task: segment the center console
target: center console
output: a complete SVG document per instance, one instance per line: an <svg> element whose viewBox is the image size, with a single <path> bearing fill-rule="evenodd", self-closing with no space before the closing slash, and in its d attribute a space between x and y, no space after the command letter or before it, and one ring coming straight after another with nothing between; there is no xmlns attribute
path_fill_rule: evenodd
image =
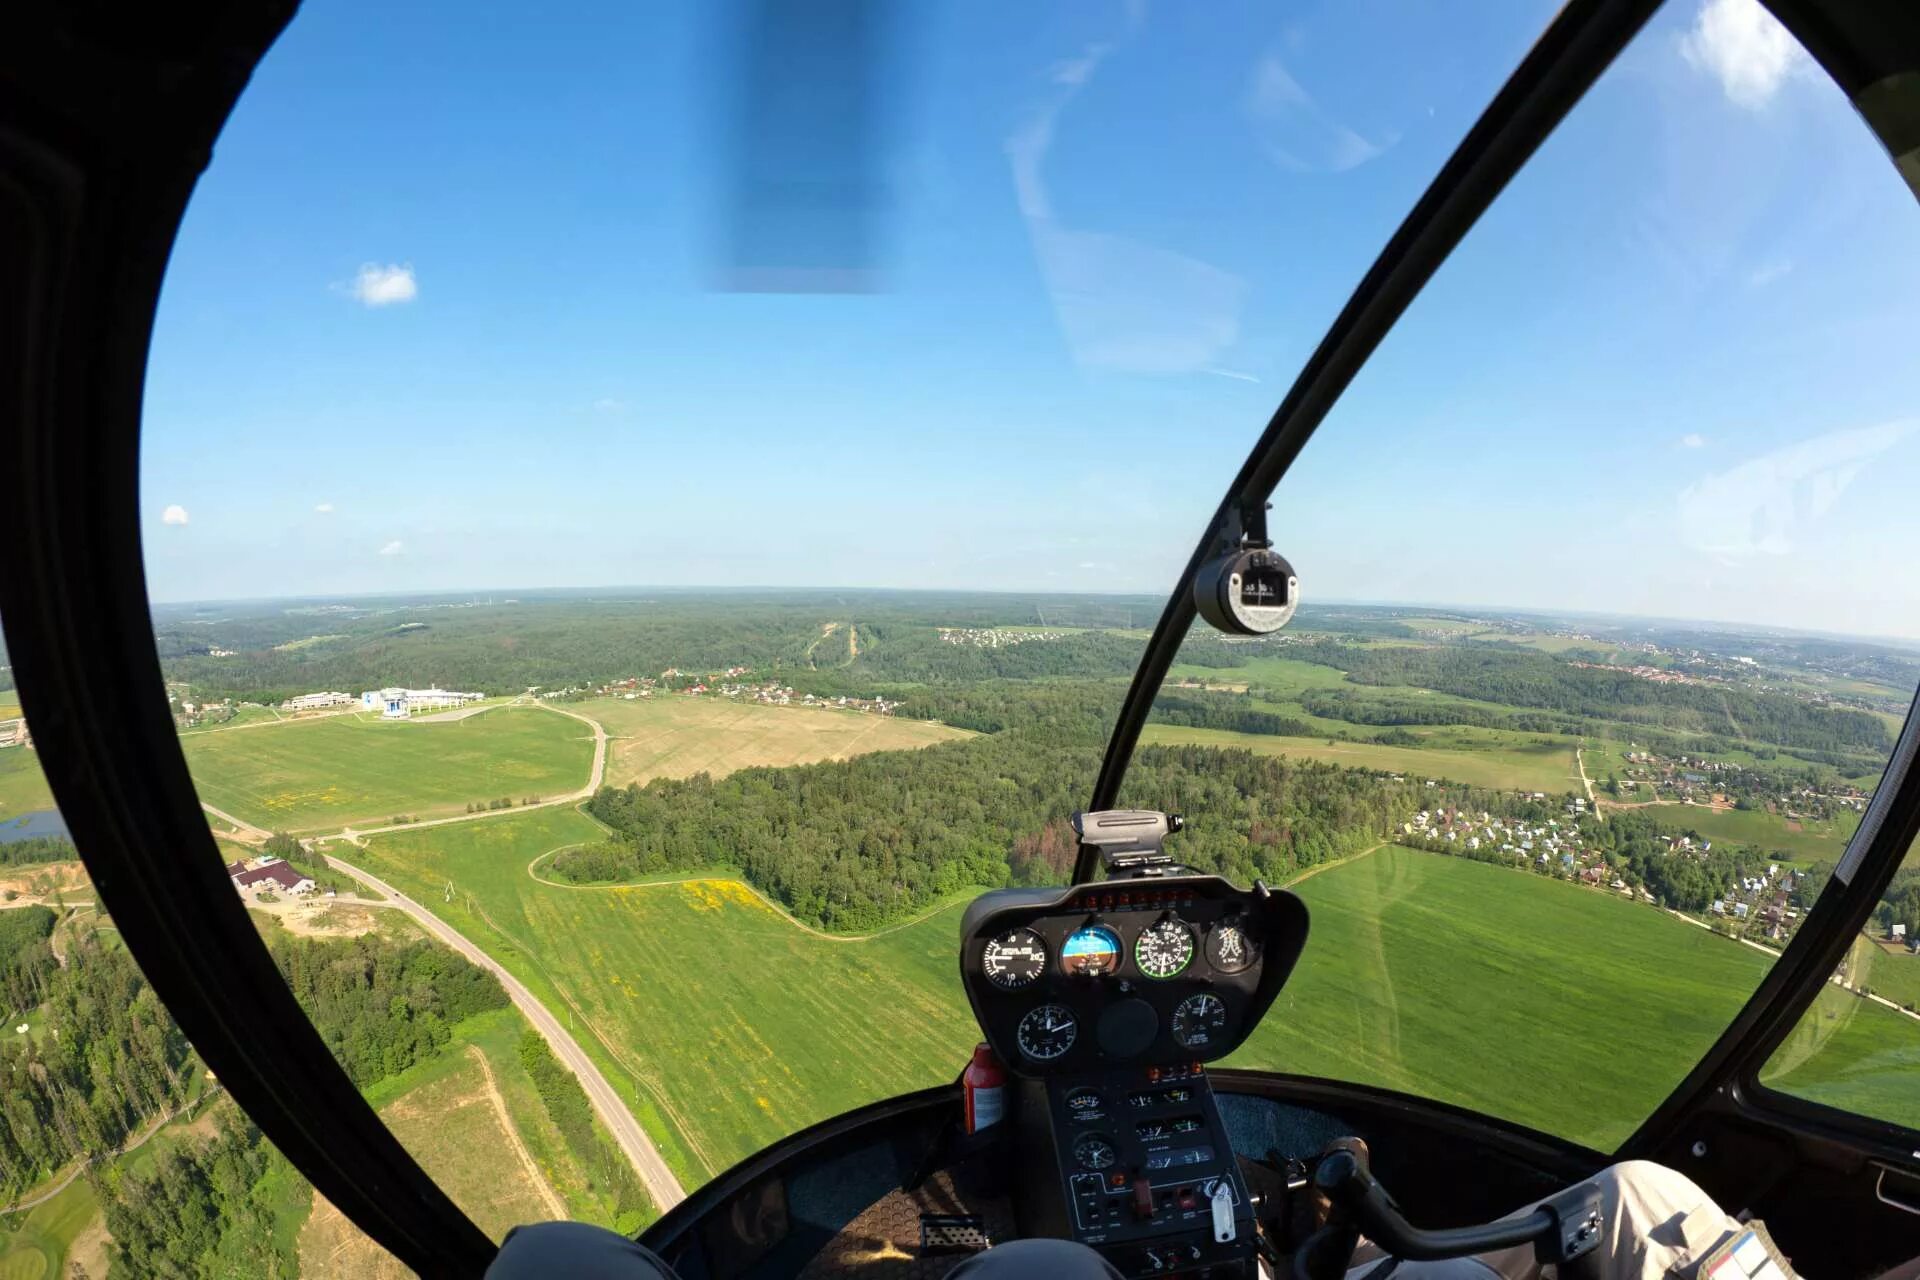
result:
<svg viewBox="0 0 1920 1280"><path fill-rule="evenodd" d="M1254 1210L1206 1077L1204 1064L1233 1052L1260 1021L1296 963L1307 934L1307 909L1294 895L1260 886L1242 891L1219 877L1158 872L1061 889L1011 889L985 894L971 905L962 923L961 973L976 1019L999 1058L1020 1079L1015 1160L1023 1233L1073 1238L1097 1249L1127 1277L1168 1275L1226 1277L1254 1274Z"/></svg>
<svg viewBox="0 0 1920 1280"><path fill-rule="evenodd" d="M1177 1273L1205 1276L1251 1275L1254 1240L1252 1206L1202 1067L1193 1063L1161 1068L1123 1070L1049 1082L1045 1085L1048 1123L1065 1214L1063 1234L1099 1249L1117 1268L1130 1277Z"/></svg>

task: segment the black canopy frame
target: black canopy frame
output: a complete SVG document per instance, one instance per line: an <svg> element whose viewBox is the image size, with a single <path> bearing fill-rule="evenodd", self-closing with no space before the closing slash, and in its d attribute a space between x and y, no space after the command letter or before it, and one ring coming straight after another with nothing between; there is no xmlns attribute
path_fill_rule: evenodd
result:
<svg viewBox="0 0 1920 1280"><path fill-rule="evenodd" d="M17 5L0 18L0 468L15 496L11 546L0 560L0 615L43 767L100 896L151 984L211 1068L267 1136L360 1229L424 1276L478 1275L495 1247L396 1141L339 1067L285 985L225 877L168 712L146 590L137 505L141 394L155 308L174 234L215 139L253 70L294 13L294 0L215 0L145 9L84 0L70 5ZM1248 500L1263 501L1367 357L1482 212L1651 15L1654 0L1570 0L1481 117L1368 273L1260 437L1157 625L1109 746L1092 807L1112 805L1152 700L1193 617L1190 576ZM1902 765L1855 844L1853 875L1836 881L1782 964L1773 1008L1750 1006L1688 1083L1708 1090L1751 1079L1750 1060L1810 982L1920 824L1920 787ZM1920 67L1919 10L1896 0L1771 0L1771 5L1856 101L1894 71ZM1897 154L1920 142L1899 134L1914 115L1893 109L1871 123ZM1642 1134L1678 1116L1673 1099Z"/></svg>

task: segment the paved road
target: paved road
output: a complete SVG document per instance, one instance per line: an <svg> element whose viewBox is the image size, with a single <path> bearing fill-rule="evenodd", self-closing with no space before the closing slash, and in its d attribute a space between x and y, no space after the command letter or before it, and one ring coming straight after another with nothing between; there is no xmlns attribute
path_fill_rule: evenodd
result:
<svg viewBox="0 0 1920 1280"><path fill-rule="evenodd" d="M329 864L382 894L435 937L478 966L494 973L519 1009L550 1044L558 1058L576 1074L588 1098L662 1212L683 1200L686 1193L634 1116L591 1058L531 991L486 952L427 909L367 871L345 861L329 849L326 854ZM578 791L532 805L356 831L349 827L336 834L315 838L315 843L338 842L356 843L367 835L512 816L536 808L576 803L595 794L604 779L608 741L603 725L587 716L545 703L531 704L582 722L594 730L594 755L588 783ZM202 802L202 808L251 839L264 840L270 833Z"/></svg>
<svg viewBox="0 0 1920 1280"><path fill-rule="evenodd" d="M664 1212L685 1198L685 1192L623 1100L584 1050L523 983L485 952L424 907L380 879L329 852L329 864L379 892L431 934L471 962L493 973L531 1024L545 1037L559 1059L575 1072L597 1113L629 1160L658 1207Z"/></svg>

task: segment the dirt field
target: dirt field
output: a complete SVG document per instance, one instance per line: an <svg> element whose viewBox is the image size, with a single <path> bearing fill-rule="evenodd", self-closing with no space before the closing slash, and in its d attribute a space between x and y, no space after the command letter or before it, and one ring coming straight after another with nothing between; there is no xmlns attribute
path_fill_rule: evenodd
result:
<svg viewBox="0 0 1920 1280"><path fill-rule="evenodd" d="M303 1280L412 1280L414 1273L355 1227L335 1207L316 1192L313 1209L297 1238L300 1273Z"/></svg>
<svg viewBox="0 0 1920 1280"><path fill-rule="evenodd" d="M468 1215L497 1241L515 1224L566 1215L554 1194L538 1177L507 1117L504 1105L478 1054L461 1056L456 1068L400 1097L380 1110L383 1118L402 1143Z"/></svg>

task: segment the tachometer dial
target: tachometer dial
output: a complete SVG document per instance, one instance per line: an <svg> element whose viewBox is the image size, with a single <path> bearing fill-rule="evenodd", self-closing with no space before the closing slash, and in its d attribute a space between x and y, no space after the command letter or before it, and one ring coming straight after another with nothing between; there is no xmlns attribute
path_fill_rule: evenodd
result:
<svg viewBox="0 0 1920 1280"><path fill-rule="evenodd" d="M1017 1041L1021 1051L1030 1058L1040 1061L1048 1061L1059 1058L1071 1048L1077 1035L1077 1020L1068 1008L1056 1004L1045 1004L1030 1011L1022 1018L1017 1030Z"/></svg>
<svg viewBox="0 0 1920 1280"><path fill-rule="evenodd" d="M1138 936L1134 950L1135 960L1142 973L1154 979L1171 979L1184 970L1190 962L1194 953L1193 935L1188 926L1176 918L1170 916L1150 926Z"/></svg>
<svg viewBox="0 0 1920 1280"><path fill-rule="evenodd" d="M1228 1020L1226 1007L1218 997L1210 993L1201 993L1186 997L1176 1008L1171 1019L1171 1028L1175 1039L1183 1047L1191 1049L1207 1048L1224 1034Z"/></svg>
<svg viewBox="0 0 1920 1280"><path fill-rule="evenodd" d="M1208 935L1206 950L1209 963L1217 971L1225 973L1239 973L1253 964L1259 958L1259 945L1238 923L1224 922L1215 927Z"/></svg>
<svg viewBox="0 0 1920 1280"><path fill-rule="evenodd" d="M1103 925L1090 925L1076 930L1067 938L1063 947L1060 964L1063 971L1069 975L1095 977L1111 974L1118 966L1121 954L1119 937L1113 930Z"/></svg>
<svg viewBox="0 0 1920 1280"><path fill-rule="evenodd" d="M1083 1168L1096 1171L1103 1171L1113 1166L1117 1160L1117 1152L1110 1141L1098 1134L1087 1134L1075 1143L1073 1151L1076 1162Z"/></svg>
<svg viewBox="0 0 1920 1280"><path fill-rule="evenodd" d="M987 943L983 953L983 968L986 976L995 985L1006 990L1017 990L1034 982L1044 970L1047 954L1044 942L1032 929L1019 928L1002 934Z"/></svg>

